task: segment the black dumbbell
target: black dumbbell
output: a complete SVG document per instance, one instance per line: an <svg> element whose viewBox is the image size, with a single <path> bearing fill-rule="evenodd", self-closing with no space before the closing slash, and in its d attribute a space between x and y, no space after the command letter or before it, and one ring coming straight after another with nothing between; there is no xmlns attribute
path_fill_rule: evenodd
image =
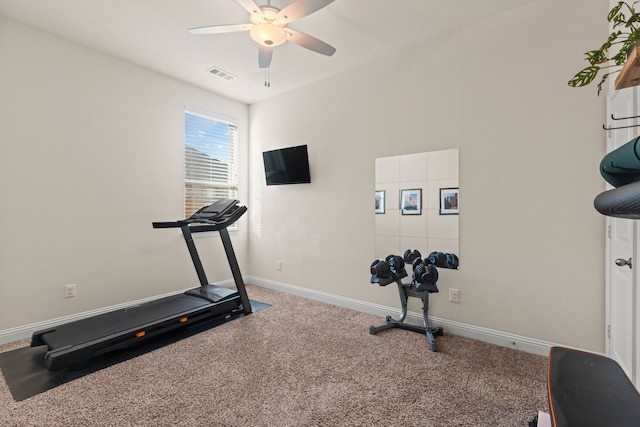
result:
<svg viewBox="0 0 640 427"><path fill-rule="evenodd" d="M418 259L421 258L421 253L417 250L411 250L407 249L404 253L403 259L406 264L412 264L414 260L418 258Z"/></svg>
<svg viewBox="0 0 640 427"><path fill-rule="evenodd" d="M430 262L430 264L433 264L438 267L447 267L446 257L444 253L436 251L434 251L429 254L428 258Z"/></svg>
<svg viewBox="0 0 640 427"><path fill-rule="evenodd" d="M415 258L412 263L412 271L415 271L416 267L423 264L428 264L426 258L424 261L420 258Z"/></svg>
<svg viewBox="0 0 640 427"><path fill-rule="evenodd" d="M446 264L447 268L453 269L457 269L459 265L459 261L458 256L452 253L447 253L445 254L446 260Z"/></svg>
<svg viewBox="0 0 640 427"><path fill-rule="evenodd" d="M423 284L432 283L436 283L438 279L439 275L436 267L431 264L427 265L423 264L419 264L414 272L414 280L419 283Z"/></svg>
<svg viewBox="0 0 640 427"><path fill-rule="evenodd" d="M392 274L393 273L399 273L404 270L404 265L405 265L404 261L400 256L391 254L393 255L388 255L385 260L385 261L389 266Z"/></svg>
<svg viewBox="0 0 640 427"><path fill-rule="evenodd" d="M420 292L425 292L434 293L438 292L437 283L439 274L436 267L432 264L419 264L416 268L414 272L414 279L413 284L416 290Z"/></svg>
<svg viewBox="0 0 640 427"><path fill-rule="evenodd" d="M388 264L384 261L376 259L371 263L370 271L372 276L372 283L378 282L376 281L374 282L374 278L387 278L391 275L391 270Z"/></svg>

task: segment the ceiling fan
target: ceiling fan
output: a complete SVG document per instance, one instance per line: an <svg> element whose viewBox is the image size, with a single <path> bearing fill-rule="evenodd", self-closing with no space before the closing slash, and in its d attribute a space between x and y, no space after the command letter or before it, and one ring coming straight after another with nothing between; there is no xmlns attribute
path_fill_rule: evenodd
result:
<svg viewBox="0 0 640 427"><path fill-rule="evenodd" d="M215 34L245 31L249 31L251 38L259 44L258 64L260 68L269 68L273 54L273 47L280 45L289 40L295 44L321 54L329 56L333 55L336 49L328 44L312 36L287 27L286 25L313 13L335 1L333 0L297 0L280 10L270 4L270 0L267 5L259 6L252 0L236 0L241 6L249 12L249 19L250 23L208 26L189 29L190 34L200 35Z"/></svg>

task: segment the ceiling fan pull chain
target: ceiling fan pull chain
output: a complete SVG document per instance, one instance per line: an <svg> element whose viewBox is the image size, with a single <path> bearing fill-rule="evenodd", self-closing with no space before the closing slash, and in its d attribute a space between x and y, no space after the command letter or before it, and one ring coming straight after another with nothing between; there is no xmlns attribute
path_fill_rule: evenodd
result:
<svg viewBox="0 0 640 427"><path fill-rule="evenodd" d="M266 68L265 69L265 81L264 85L267 87L270 87L269 67L268 67Z"/></svg>

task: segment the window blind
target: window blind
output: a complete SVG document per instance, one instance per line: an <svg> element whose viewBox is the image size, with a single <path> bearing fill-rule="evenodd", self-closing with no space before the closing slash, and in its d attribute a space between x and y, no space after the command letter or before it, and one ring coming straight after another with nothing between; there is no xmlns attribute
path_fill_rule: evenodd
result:
<svg viewBox="0 0 640 427"><path fill-rule="evenodd" d="M191 111L185 111L185 138L184 142L185 164L185 217L189 217L202 206L210 204L220 199L237 198L238 163L237 154L237 128L235 124L220 120L213 117Z"/></svg>

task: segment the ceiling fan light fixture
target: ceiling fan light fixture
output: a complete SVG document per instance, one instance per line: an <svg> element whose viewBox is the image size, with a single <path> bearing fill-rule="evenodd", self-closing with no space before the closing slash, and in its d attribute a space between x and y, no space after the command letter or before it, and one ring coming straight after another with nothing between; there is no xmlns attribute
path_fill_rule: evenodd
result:
<svg viewBox="0 0 640 427"><path fill-rule="evenodd" d="M251 38L258 43L264 46L271 47L277 46L283 44L287 39L287 34L283 27L267 22L263 23L257 24L251 28L250 33Z"/></svg>

